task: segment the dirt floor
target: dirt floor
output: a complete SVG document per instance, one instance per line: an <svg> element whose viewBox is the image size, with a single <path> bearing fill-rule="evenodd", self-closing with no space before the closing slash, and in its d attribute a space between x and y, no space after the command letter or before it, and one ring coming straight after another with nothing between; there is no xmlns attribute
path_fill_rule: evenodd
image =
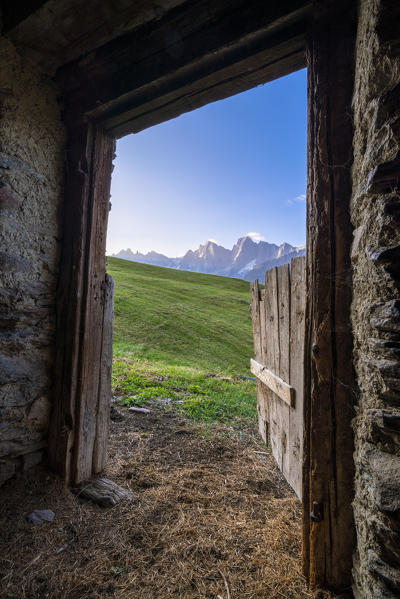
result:
<svg viewBox="0 0 400 599"><path fill-rule="evenodd" d="M106 510L84 501L64 488L61 481L42 468L6 484L0 492L0 599L45 598L94 599L111 597L117 599L164 599L176 597L183 599L294 599L313 597L306 589L300 570L300 504L276 468L272 459L253 431L237 436L222 427L217 433L206 433L202 427L162 408L154 409L151 414L129 413L126 408L118 408L113 417L108 469L104 475L133 492L134 500ZM27 523L26 516L33 510L46 508L55 511L54 522L36 526Z"/></svg>

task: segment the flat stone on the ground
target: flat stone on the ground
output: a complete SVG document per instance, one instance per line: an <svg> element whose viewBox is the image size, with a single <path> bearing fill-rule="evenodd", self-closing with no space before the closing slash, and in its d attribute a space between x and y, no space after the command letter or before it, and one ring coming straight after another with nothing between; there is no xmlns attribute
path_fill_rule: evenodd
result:
<svg viewBox="0 0 400 599"><path fill-rule="evenodd" d="M51 522L55 519L55 514L51 509L47 509L40 510L36 509L28 515L27 519L31 524L36 525L40 525L46 522Z"/></svg>

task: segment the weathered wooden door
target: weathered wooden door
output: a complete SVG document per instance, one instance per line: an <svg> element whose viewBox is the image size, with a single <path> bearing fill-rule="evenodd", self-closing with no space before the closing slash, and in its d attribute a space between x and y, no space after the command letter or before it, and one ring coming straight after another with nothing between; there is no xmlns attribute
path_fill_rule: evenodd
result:
<svg viewBox="0 0 400 599"><path fill-rule="evenodd" d="M303 378L306 292L305 294L305 257L292 259L291 265L283 265L266 272L265 289L260 289L258 280L251 284L251 307L252 315L255 359L251 359L251 370L257 378L257 397L260 432L266 443L270 443L273 455L281 471L300 499L302 495L303 419Z"/></svg>

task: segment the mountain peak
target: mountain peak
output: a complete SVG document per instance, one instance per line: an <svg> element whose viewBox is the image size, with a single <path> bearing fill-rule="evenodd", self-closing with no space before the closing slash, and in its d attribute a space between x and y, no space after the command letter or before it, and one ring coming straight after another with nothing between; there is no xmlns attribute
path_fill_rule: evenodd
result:
<svg viewBox="0 0 400 599"><path fill-rule="evenodd" d="M284 256L291 252L295 251L296 248L293 246L285 242L279 246L278 255L277 257L279 258L282 256Z"/></svg>
<svg viewBox="0 0 400 599"><path fill-rule="evenodd" d="M223 247L214 239L209 239L196 250L188 250L182 258L171 258L153 251L143 254L138 252L134 253L130 248L120 251L114 256L134 261L166 267L226 276L238 277L250 280L257 278L263 278L265 271L274 266L290 262L291 258L296 256L305 255L305 248L297 248L285 242L279 246L259 239L254 239L255 235L262 237L258 234L247 234L240 238L230 250Z"/></svg>

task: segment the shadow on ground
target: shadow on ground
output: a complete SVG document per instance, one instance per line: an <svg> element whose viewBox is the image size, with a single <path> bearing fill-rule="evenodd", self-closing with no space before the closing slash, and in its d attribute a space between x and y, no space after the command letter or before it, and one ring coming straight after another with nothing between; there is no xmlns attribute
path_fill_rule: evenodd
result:
<svg viewBox="0 0 400 599"><path fill-rule="evenodd" d="M172 597L183 599L290 599L311 598L301 575L301 511L299 502L281 476L265 446L259 443L255 431L238 434L223 426L210 432L171 411L155 407L150 414L131 413L125 408L114 408L108 466L105 475L131 491L134 497L132 502L105 509L86 503L64 488L60 480L41 467L27 477L10 481L0 492L1 525L0 554L0 599L48 598L94 599L111 597L117 599L166 599ZM52 509L56 515L52 523L32 527L25 519L33 509Z"/></svg>

